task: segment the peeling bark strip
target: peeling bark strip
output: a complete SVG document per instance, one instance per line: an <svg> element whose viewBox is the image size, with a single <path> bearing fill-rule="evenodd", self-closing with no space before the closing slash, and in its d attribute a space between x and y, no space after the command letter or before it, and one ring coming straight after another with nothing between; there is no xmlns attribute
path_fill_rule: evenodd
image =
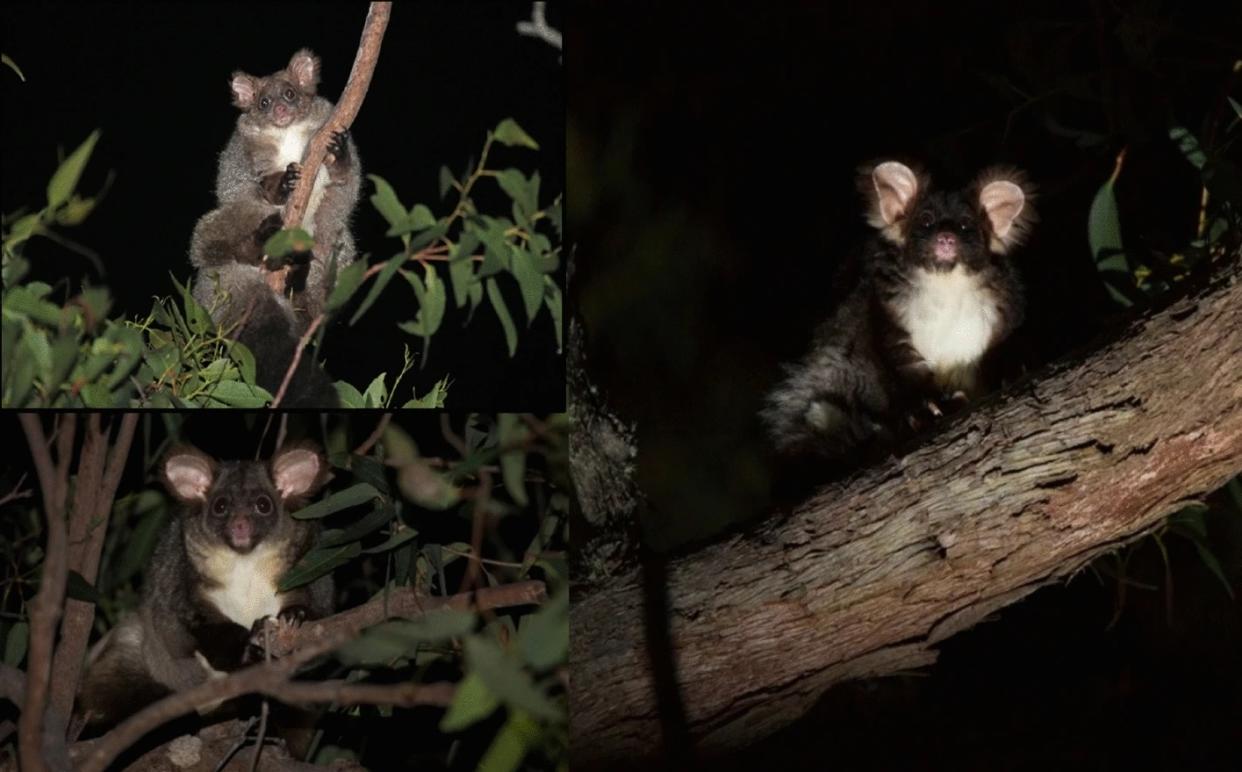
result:
<svg viewBox="0 0 1242 772"><path fill-rule="evenodd" d="M1217 488L1242 467L1242 272L1235 262L1207 291L1143 318L1087 359L1063 363L1030 384L955 421L930 444L819 492L787 518L695 552L668 565L670 624L690 734L699 752L718 752L752 742L799 717L834 683L933 663L936 644L1048 583L1063 579L1097 556L1149 531L1186 499ZM622 760L632 766L661 752L659 714L645 646L640 572L632 571L577 601L571 612L573 758L578 765Z"/></svg>

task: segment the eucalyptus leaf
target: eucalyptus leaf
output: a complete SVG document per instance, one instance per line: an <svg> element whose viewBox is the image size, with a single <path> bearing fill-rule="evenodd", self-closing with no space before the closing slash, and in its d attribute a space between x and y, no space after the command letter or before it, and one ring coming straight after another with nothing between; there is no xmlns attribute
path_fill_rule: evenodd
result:
<svg viewBox="0 0 1242 772"><path fill-rule="evenodd" d="M60 165L49 182L47 190L48 207L53 209L67 201L77 186L85 166L88 161L97 141L102 133L97 129L92 132Z"/></svg>
<svg viewBox="0 0 1242 772"><path fill-rule="evenodd" d="M493 133L495 140L510 146L520 146L537 150L539 146L512 118L505 118L498 125Z"/></svg>
<svg viewBox="0 0 1242 772"><path fill-rule="evenodd" d="M517 334L516 327L506 305L496 280L489 277L486 281L486 289L488 298L503 328L510 358L515 355L517 343Z"/></svg>
<svg viewBox="0 0 1242 772"><path fill-rule="evenodd" d="M534 613L523 618L518 638L519 647L527 664L537 671L549 670L567 661L569 638L569 598L567 589L562 588Z"/></svg>
<svg viewBox="0 0 1242 772"><path fill-rule="evenodd" d="M277 590L284 592L313 581L325 575L359 555L361 550L357 542L320 550L313 550L307 554L280 579Z"/></svg>
<svg viewBox="0 0 1242 772"><path fill-rule="evenodd" d="M372 485L365 483L359 483L317 502L292 513L292 516L298 519L317 519L351 507L359 505L380 497L379 493Z"/></svg>
<svg viewBox="0 0 1242 772"><path fill-rule="evenodd" d="M439 725L441 732L457 732L467 728L491 715L500 704L499 700L487 687L477 673L470 672L465 675L459 683L452 703L447 710Z"/></svg>
<svg viewBox="0 0 1242 772"><path fill-rule="evenodd" d="M349 321L350 326L354 325L373 304L387 284L405 262L404 254L396 254L388 260L362 302Z"/></svg>
<svg viewBox="0 0 1242 772"><path fill-rule="evenodd" d="M552 721L563 720L563 710L546 695L537 688L530 674L522 668L518 660L505 654L494 640L477 635L465 638L464 645L467 665L472 672L478 673L489 689L508 705L522 709L541 719Z"/></svg>
<svg viewBox="0 0 1242 772"><path fill-rule="evenodd" d="M328 299L325 311L330 312L335 311L345 305L359 287L367 269L366 261L362 259L357 259L338 274L336 283Z"/></svg>
<svg viewBox="0 0 1242 772"><path fill-rule="evenodd" d="M503 480L510 497L520 506L526 506L528 502L524 481L526 457L525 450L520 447L511 447L522 444L530 431L521 421L518 415L507 413L502 413L497 416L499 431L499 444L511 448L501 453L500 462Z"/></svg>
<svg viewBox="0 0 1242 772"><path fill-rule="evenodd" d="M375 186L375 193L369 198L372 204L390 226L395 227L402 225L406 222L407 210L401 203L391 185L379 175L369 174L367 176Z"/></svg>

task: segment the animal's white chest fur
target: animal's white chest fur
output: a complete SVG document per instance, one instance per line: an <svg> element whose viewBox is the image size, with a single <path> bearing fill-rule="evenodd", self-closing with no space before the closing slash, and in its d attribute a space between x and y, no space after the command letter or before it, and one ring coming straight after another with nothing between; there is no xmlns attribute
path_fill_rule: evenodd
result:
<svg viewBox="0 0 1242 772"><path fill-rule="evenodd" d="M901 321L910 335L913 346L935 372L942 373L973 364L983 355L999 321L996 299L991 291L980 283L978 277L967 273L959 264L947 273L933 272L918 268L914 277L912 291L901 306Z"/></svg>
<svg viewBox="0 0 1242 772"><path fill-rule="evenodd" d="M204 592L205 597L227 618L246 628L250 628L255 621L265 616L275 616L280 610L280 600L277 594L276 581L282 568L280 557L275 549L261 544L248 555L239 555L224 547L216 548L200 565L200 569L216 586Z"/></svg>
<svg viewBox="0 0 1242 772"><path fill-rule="evenodd" d="M285 128L272 128L268 130L277 142L277 151L275 162L277 169L284 170L291 163L301 163L307 144L319 127L307 122L291 124ZM314 215L322 199L323 192L329 181L329 175L325 166L321 165L316 176L309 203L301 227L313 236L314 230Z"/></svg>

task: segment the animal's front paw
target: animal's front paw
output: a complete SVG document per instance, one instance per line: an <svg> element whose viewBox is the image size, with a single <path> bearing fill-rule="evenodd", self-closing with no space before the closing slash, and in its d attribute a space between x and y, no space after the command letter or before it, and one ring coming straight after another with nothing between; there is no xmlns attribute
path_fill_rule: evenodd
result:
<svg viewBox="0 0 1242 772"><path fill-rule="evenodd" d="M291 161L288 165L281 179L279 191L282 204L293 191L301 177L301 167L299 163Z"/></svg>
<svg viewBox="0 0 1242 772"><path fill-rule="evenodd" d="M333 133L332 138L328 146L328 151L334 156L335 162L348 162L348 142L350 134L349 129L343 129Z"/></svg>

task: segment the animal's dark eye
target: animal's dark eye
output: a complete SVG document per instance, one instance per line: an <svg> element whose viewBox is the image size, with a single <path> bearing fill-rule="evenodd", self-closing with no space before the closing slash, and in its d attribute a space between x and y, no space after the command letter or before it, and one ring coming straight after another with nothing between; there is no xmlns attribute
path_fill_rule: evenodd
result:
<svg viewBox="0 0 1242 772"><path fill-rule="evenodd" d="M958 228L961 233L968 233L973 231L974 227L973 223L968 220L964 220L958 223Z"/></svg>
<svg viewBox="0 0 1242 772"><path fill-rule="evenodd" d="M284 96L287 101L293 101L295 96L294 90L291 88L286 88L285 93L284 91Z"/></svg>
<svg viewBox="0 0 1242 772"><path fill-rule="evenodd" d="M918 215L917 222L920 227L924 229L929 229L933 227L934 223L934 217L932 213L926 211Z"/></svg>
<svg viewBox="0 0 1242 772"><path fill-rule="evenodd" d="M226 514L229 508L229 499L223 495L213 500L211 507L213 514L220 515Z"/></svg>
<svg viewBox="0 0 1242 772"><path fill-rule="evenodd" d="M273 508L271 499L265 495L260 495L255 502L255 510L262 515L270 514Z"/></svg>
<svg viewBox="0 0 1242 772"><path fill-rule="evenodd" d="M260 99L259 103L260 109L266 110L270 107L271 103L271 99L265 96Z"/></svg>

